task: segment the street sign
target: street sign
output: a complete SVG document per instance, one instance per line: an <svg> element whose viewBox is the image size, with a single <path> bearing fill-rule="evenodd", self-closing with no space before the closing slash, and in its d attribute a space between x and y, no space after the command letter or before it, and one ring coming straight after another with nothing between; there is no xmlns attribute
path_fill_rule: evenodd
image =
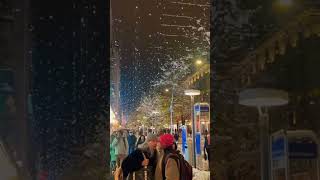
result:
<svg viewBox="0 0 320 180"><path fill-rule="evenodd" d="M281 179L287 179L297 175L297 173L305 173L307 176L311 173L317 175L313 178L319 179L318 153L317 135L311 130L281 130L276 132L271 135L271 154L272 162L271 160L272 174L272 180ZM300 178L302 179L306 179L306 175Z"/></svg>
<svg viewBox="0 0 320 180"><path fill-rule="evenodd" d="M317 144L314 142L303 142L295 141L293 142L289 142L289 158L292 159L313 159L317 158L318 153L317 152Z"/></svg>
<svg viewBox="0 0 320 180"><path fill-rule="evenodd" d="M272 142L272 159L279 159L284 158L285 154L285 141L283 137L281 137L277 139Z"/></svg>
<svg viewBox="0 0 320 180"><path fill-rule="evenodd" d="M286 160L285 155L285 140L283 136L280 136L272 141L271 147L272 163L272 169L281 169L285 168L286 165L285 160Z"/></svg>
<svg viewBox="0 0 320 180"><path fill-rule="evenodd" d="M194 108L196 109L194 109L196 113L197 112L209 112L210 110L209 105L206 103L198 103L200 104L196 104Z"/></svg>
<svg viewBox="0 0 320 180"><path fill-rule="evenodd" d="M182 151L184 154L187 146L187 131L186 126L182 126Z"/></svg>
<svg viewBox="0 0 320 180"><path fill-rule="evenodd" d="M196 144L196 151L197 155L201 155L201 134L202 133L198 132L196 134L196 142L195 140Z"/></svg>

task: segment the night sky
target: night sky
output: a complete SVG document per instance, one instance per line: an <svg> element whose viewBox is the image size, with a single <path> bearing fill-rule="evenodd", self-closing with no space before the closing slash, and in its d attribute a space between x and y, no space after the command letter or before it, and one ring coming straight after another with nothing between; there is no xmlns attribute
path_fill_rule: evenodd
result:
<svg viewBox="0 0 320 180"><path fill-rule="evenodd" d="M198 28L191 27L203 27L209 30L209 2L206 0L199 0L196 2L189 0L181 1L177 2L165 0L154 1L142 0L135 0L131 1L121 0L112 1L113 31L116 39L119 43L120 47L121 61L121 102L122 110L128 114L135 110L141 98L151 90L151 86L161 75L160 67L169 61L168 54L174 59L178 59L189 54L197 55L206 50L208 46L204 44L198 32Z"/></svg>

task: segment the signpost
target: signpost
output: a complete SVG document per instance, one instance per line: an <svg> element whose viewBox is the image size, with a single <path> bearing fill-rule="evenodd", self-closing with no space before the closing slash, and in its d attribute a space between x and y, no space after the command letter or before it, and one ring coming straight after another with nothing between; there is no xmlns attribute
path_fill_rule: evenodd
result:
<svg viewBox="0 0 320 180"><path fill-rule="evenodd" d="M317 137L312 131L308 130L291 130L287 131L281 130L276 132L271 135L271 173L271 179L274 180L280 179L291 180L291 178L298 176L302 178L302 179L319 180L318 153L318 144Z"/></svg>
<svg viewBox="0 0 320 180"><path fill-rule="evenodd" d="M196 103L194 106L194 112L196 128L196 135L195 139L196 145L196 153L198 156L201 155L201 133L205 132L203 131L205 130L209 130L208 125L209 120L210 122L210 107L208 103ZM202 123L205 124L205 129L203 128Z"/></svg>

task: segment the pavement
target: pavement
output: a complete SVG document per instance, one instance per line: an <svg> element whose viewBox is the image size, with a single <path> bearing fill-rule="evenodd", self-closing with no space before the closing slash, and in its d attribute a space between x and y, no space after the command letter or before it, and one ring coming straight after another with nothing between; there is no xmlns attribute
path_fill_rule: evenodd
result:
<svg viewBox="0 0 320 180"><path fill-rule="evenodd" d="M200 170L209 171L209 162L208 160L204 160L204 154L203 150L204 140L203 138L201 141L201 147L202 151L201 155L197 155L196 160L196 168ZM189 138L188 136L188 148L187 148L185 153L182 152L181 143L181 139L179 140L178 145L178 150L180 150L186 160L193 166L193 155L192 142L192 138Z"/></svg>

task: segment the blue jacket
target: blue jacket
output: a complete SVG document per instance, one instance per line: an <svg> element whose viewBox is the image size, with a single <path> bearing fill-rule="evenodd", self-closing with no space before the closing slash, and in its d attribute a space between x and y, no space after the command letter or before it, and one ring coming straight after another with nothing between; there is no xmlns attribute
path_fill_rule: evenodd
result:
<svg viewBox="0 0 320 180"><path fill-rule="evenodd" d="M132 147L134 147L137 139L135 135L129 135L127 138L129 146Z"/></svg>

